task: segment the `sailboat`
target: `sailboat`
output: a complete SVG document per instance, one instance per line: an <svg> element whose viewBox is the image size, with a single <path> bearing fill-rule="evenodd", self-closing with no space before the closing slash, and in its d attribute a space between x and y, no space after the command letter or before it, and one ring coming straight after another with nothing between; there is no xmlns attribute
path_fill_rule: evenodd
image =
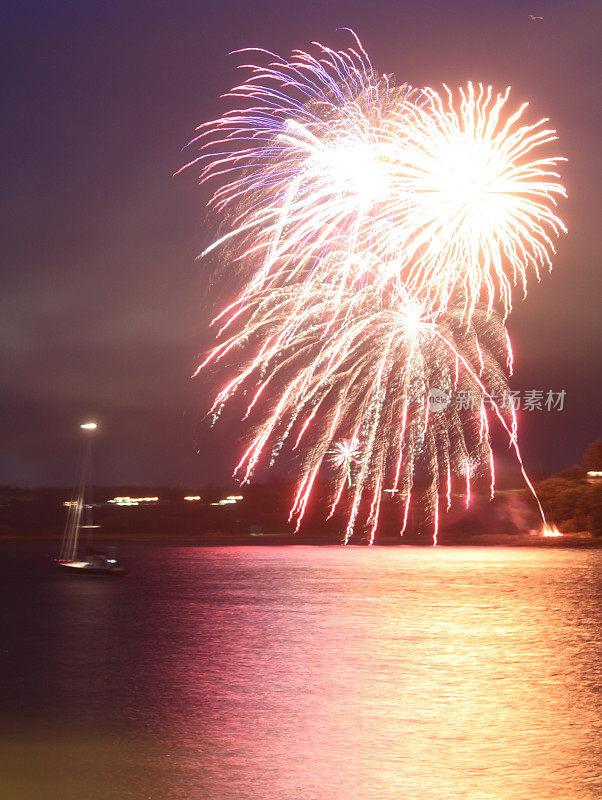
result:
<svg viewBox="0 0 602 800"><path fill-rule="evenodd" d="M54 560L62 569L72 574L86 575L123 575L126 570L115 557L114 548L110 548L106 553L93 548L92 543L93 536L92 531L100 527L93 522L93 505L91 501L90 481L92 445L92 434L98 427L94 421L80 425L81 429L86 432L86 436L79 483L68 506L68 515L63 535L59 557ZM81 530L88 530L88 552L85 558L78 557Z"/></svg>

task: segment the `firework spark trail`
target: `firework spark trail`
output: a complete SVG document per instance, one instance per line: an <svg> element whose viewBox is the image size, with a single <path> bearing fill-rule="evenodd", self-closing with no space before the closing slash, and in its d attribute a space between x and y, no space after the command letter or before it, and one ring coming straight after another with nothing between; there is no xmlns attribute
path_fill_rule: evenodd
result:
<svg viewBox="0 0 602 800"><path fill-rule="evenodd" d="M220 250L243 268L243 286L237 298L213 319L219 341L198 368L236 360L237 372L218 393L209 413L215 417L232 397L256 384L243 418L261 416L253 438L234 471L246 482L260 463L272 463L291 436L295 452L303 440L301 476L290 517L299 529L321 466L339 471L329 515L333 515L347 487L350 507L344 541L353 536L366 492L372 496L365 520L371 544L377 531L382 491L388 481L403 501L401 533L405 532L417 468L431 479L425 498L432 514L436 544L441 490L451 506L453 474L464 478L466 506L470 501L472 475L487 465L493 497L495 476L488 415L483 403L476 411L453 406L432 413L426 396L432 388L448 394L475 391L488 398L495 417L508 434L526 483L535 496L518 450L516 413L492 402L495 395L509 396L504 368L512 375L513 351L503 321L510 311L513 287L518 283L526 294L528 274L551 266L552 238L566 229L553 208L564 193L555 168L562 159L539 150L557 138L544 119L528 125L523 119L527 104L511 109L508 89L501 95L479 84L451 90L416 89L376 73L354 33L356 47L338 52L314 42L315 55L296 50L288 60L263 50L268 66L243 65L249 77L225 95L239 104L217 120L202 125L194 142L200 154L186 165L200 167L200 180L220 182L209 203L223 216L228 228L203 254ZM499 301L502 318L493 310Z"/></svg>

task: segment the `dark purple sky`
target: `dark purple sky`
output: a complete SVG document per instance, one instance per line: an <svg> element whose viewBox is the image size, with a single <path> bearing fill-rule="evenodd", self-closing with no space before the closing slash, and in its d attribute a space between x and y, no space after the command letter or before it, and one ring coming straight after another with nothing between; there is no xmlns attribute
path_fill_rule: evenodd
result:
<svg viewBox="0 0 602 800"><path fill-rule="evenodd" d="M213 235L193 173L171 178L182 162L181 149L197 124L220 113L219 94L233 84L236 60L226 53L242 46L257 45L285 53L316 38L339 48L349 41L334 29L348 25L357 31L377 68L416 85L481 81L501 88L511 84L515 101L531 100L533 118L549 116L560 135L560 149L570 158L563 174L570 198L561 209L571 232L559 242L553 273L532 287L526 303L517 303L509 324L518 363L513 388L566 389L566 411L521 414L522 446L526 462L532 469L555 469L578 461L586 444L600 434L601 375L599 169L599 5L595 2L535 2L360 0L237 2L169 1L59 2L14 2L4 22L2 254L4 288L0 302L2 386L0 483L36 485L73 482L78 422L92 415L104 426L97 449L97 482L201 483L223 480L241 443L240 430L229 420L212 432L200 424L210 387L205 380L189 381L189 374L209 341L205 325L216 298L207 283L209 265L194 260ZM544 15L544 22L530 22L528 13Z"/></svg>

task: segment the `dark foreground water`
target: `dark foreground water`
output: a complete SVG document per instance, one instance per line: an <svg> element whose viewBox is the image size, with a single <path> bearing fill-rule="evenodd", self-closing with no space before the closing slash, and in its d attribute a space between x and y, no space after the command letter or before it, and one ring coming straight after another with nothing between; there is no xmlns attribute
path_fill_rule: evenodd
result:
<svg viewBox="0 0 602 800"><path fill-rule="evenodd" d="M39 548L6 546L0 550L0 797L4 800L173 800L415 800L599 800L602 796L602 620L601 551L515 549L195 548L136 546L121 551L131 570L124 579L81 578L54 574Z"/></svg>

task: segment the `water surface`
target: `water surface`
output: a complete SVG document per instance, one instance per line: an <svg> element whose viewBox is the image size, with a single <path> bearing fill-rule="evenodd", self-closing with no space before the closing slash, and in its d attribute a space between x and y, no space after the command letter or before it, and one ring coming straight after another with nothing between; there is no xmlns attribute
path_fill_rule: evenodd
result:
<svg viewBox="0 0 602 800"><path fill-rule="evenodd" d="M122 579L61 576L47 566L45 551L31 546L3 546L0 570L0 797L12 800L206 800L451 800L599 800L602 796L602 622L601 551L494 548L201 548L139 545L122 549L131 573Z"/></svg>

